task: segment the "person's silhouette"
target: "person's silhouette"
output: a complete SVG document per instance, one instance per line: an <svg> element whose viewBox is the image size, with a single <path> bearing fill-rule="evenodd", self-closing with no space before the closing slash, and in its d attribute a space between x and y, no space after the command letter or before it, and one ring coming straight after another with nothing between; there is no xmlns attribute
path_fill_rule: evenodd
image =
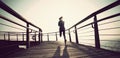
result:
<svg viewBox="0 0 120 58"><path fill-rule="evenodd" d="M67 39L66 41L65 30L64 21L61 19L63 18L62 15L59 19L58 25L59 27L60 38L62 36L62 32L63 33L65 44L66 44Z"/></svg>

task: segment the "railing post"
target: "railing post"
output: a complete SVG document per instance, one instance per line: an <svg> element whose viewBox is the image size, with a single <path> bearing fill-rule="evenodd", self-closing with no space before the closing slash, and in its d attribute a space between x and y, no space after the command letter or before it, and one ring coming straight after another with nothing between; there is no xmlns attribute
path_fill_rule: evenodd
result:
<svg viewBox="0 0 120 58"><path fill-rule="evenodd" d="M71 34L70 30L68 30L69 34L69 38L70 42L72 42L71 39Z"/></svg>
<svg viewBox="0 0 120 58"><path fill-rule="evenodd" d="M78 39L77 29L75 25L75 31L76 43L79 44Z"/></svg>
<svg viewBox="0 0 120 58"><path fill-rule="evenodd" d="M49 34L47 34L48 42L49 40Z"/></svg>
<svg viewBox="0 0 120 58"><path fill-rule="evenodd" d="M18 34L16 34L17 40L18 42Z"/></svg>
<svg viewBox="0 0 120 58"><path fill-rule="evenodd" d="M40 29L39 28L38 38L39 44L40 42L40 35L41 37L40 33Z"/></svg>
<svg viewBox="0 0 120 58"><path fill-rule="evenodd" d="M97 20L97 16L95 14L94 19L94 28L95 40L95 46L96 48L100 48L100 44L99 35L98 27Z"/></svg>
<svg viewBox="0 0 120 58"><path fill-rule="evenodd" d="M36 42L36 30L34 36L35 34L35 44Z"/></svg>
<svg viewBox="0 0 120 58"><path fill-rule="evenodd" d="M41 37L41 42L43 42L42 36L43 36L42 32L40 33Z"/></svg>
<svg viewBox="0 0 120 58"><path fill-rule="evenodd" d="M24 42L24 33L22 34L23 40Z"/></svg>
<svg viewBox="0 0 120 58"><path fill-rule="evenodd" d="M6 40L5 33L4 35L4 40Z"/></svg>
<svg viewBox="0 0 120 58"><path fill-rule="evenodd" d="M26 34L26 47L29 48L30 47L30 43L29 34L29 23L27 23Z"/></svg>
<svg viewBox="0 0 120 58"><path fill-rule="evenodd" d="M8 41L10 41L10 33L8 31Z"/></svg>
<svg viewBox="0 0 120 58"><path fill-rule="evenodd" d="M57 32L56 34L56 41L58 41Z"/></svg>

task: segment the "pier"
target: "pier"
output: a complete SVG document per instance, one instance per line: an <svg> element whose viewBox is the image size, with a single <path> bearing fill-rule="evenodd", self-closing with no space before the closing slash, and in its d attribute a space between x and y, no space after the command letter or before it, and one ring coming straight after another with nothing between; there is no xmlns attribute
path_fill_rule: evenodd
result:
<svg viewBox="0 0 120 58"><path fill-rule="evenodd" d="M110 40L101 40L100 36L120 36L120 34L101 34L100 31L108 30L108 31L113 29L115 30L119 30L120 28L119 26L106 28L105 29L99 28L100 25L111 24L109 23L119 22L120 20L113 20L112 19L120 16L120 13L116 13L106 17L98 19L98 15L114 8L120 6L120 0L118 0L115 2L111 3L111 4L106 6L103 8L98 10L93 13L92 13L81 20L77 23L70 27L71 28L66 29L67 40L67 44L65 46L64 42L60 42L58 38L59 34L59 32L58 31L47 33L43 33L43 32L42 28L41 28L26 20L28 18L25 18L14 10L14 9L11 8L6 4L0 0L0 8L11 15L15 17L21 21L25 23L25 25L19 23L12 20L8 18L4 15L0 14L0 20L3 20L16 25L22 28L18 28L10 25L11 24L0 23L0 25L1 25L17 29L22 30L24 31L22 32L17 32L13 30L12 31L8 29L10 31L0 31L0 37L1 35L0 42L0 58L120 58L120 46L119 46L120 41L110 41L114 44L115 42L117 47L109 46L102 45L104 41L108 41ZM86 38L87 36L91 36L94 38L94 43L90 44L91 43L87 43L88 45L82 43L80 40L82 40L81 38L83 35L81 37L81 34L88 33L91 32L93 33L89 35L84 35ZM83 25L80 25L90 19L93 19L93 22L90 22ZM99 23L107 20L111 20L113 21L100 24ZM86 29L91 29L93 30L83 32L80 30L86 30ZM37 29L34 29L30 28L31 25L33 27ZM47 40L45 42L44 40L46 36ZM50 38L50 36L52 36L55 38ZM51 41L51 39L54 39L54 41ZM12 40L14 36L14 38L16 39ZM21 48L20 46L25 46ZM104 48L104 47L108 47L109 48ZM91 40L92 42L93 40L93 39ZM85 29L83 28L87 28ZM86 39L82 39L84 40ZM76 41L73 41L74 40Z"/></svg>

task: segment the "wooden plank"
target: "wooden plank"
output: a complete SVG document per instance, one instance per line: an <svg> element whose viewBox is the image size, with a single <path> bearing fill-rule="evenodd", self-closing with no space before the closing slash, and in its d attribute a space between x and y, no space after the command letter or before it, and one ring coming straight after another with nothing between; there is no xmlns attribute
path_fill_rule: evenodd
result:
<svg viewBox="0 0 120 58"><path fill-rule="evenodd" d="M30 48L26 50L22 50L21 52L21 50L8 55L6 58L8 57L11 58L107 58L105 57L110 58L120 58L120 54L115 52L107 51L108 50L99 49L88 46L78 44L69 42L67 42L67 45L64 45L64 41L63 43L59 42L52 42L48 41L50 42L44 42L39 45L31 47Z"/></svg>

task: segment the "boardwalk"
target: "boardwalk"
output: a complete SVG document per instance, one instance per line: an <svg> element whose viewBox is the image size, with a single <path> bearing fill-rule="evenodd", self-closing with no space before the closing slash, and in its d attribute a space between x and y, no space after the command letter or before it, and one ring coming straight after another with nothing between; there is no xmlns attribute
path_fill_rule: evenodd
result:
<svg viewBox="0 0 120 58"><path fill-rule="evenodd" d="M110 58L120 58L120 54L118 53L108 51L100 49L98 49L88 46L81 45L73 43L67 42L67 44L65 47L64 43L58 42L44 42L39 45L34 46L29 48L30 49L25 49L17 50L13 52L8 54L7 56L6 54L6 58L107 58L105 57Z"/></svg>
<svg viewBox="0 0 120 58"><path fill-rule="evenodd" d="M71 42L67 42L67 45L64 45L64 43L58 42L53 42L55 41L41 43L44 37L48 36L47 37L48 41L50 41L50 37L50 36L54 36L57 38L53 38L57 41L58 39L59 32L55 31L50 33L43 33L41 28L35 25L31 22L27 21L29 19L22 15L21 15L18 13L14 9L16 9L17 8L10 7L9 3L6 3L0 0L0 9L2 10L0 16L0 25L2 25L0 31L0 40L1 38L0 45L0 58L120 58L120 53L110 51L106 50L100 49L101 43L105 42L103 43L109 44L109 43L106 42L110 42L111 45L112 44L116 41L115 46L117 46L119 47L109 46L112 47L114 49L118 49L120 48L119 45L119 41L118 41L120 34L119 32L115 32L120 30L119 24L120 20L116 20L115 18L119 16L120 16L120 11L116 12L116 11L116 10L120 9L118 8L120 4L120 0L116 0L116 1L96 11L91 11L94 13L88 14L87 15L87 16L79 21L75 24L74 24L66 30L66 35L70 36L69 37L69 41ZM93 39L94 37L95 43L96 44L94 44L96 48L79 44L79 40L82 39L84 39L87 43L87 40ZM22 49L18 48L18 45L21 44L21 43L25 45L26 45L27 49ZM31 38L34 34L35 36L34 38L35 42L30 42ZM74 35L74 36L76 43L69 43L74 41L72 41L73 36L70 35ZM15 17L15 19L10 16L4 14L9 14ZM105 14L102 18L98 16L102 14ZM12 37L15 38L16 41L12 41ZM108 11L109 11L110 9L111 14L108 12L108 14L105 12ZM37 45L33 45L37 43L40 43L42 44ZM93 19L93 21L88 22L90 23L85 23L87 22ZM16 18L20 20L20 21L16 21ZM20 23L21 20L24 24ZM105 36L105 41L103 37L103 36ZM22 40L21 42L18 40ZM7 29L3 29L6 28L7 26ZM111 13L111 10L114 10L112 11ZM4 22L5 20L6 22L6 23ZM36 29L33 29L34 27ZM48 25L43 25L46 26ZM113 41L110 40L112 39ZM18 8L20 8L19 6ZM116 13L113 12L114 11ZM32 26L33 28L31 28ZM84 15L84 12L83 13ZM11 18L13 19L10 19ZM10 23L7 23L8 22ZM11 23L13 24L10 24ZM16 25L13 25L14 24ZM106 26L108 27L105 27ZM2 28L3 27L5 28ZM11 28L8 28L9 27ZM7 31L4 31L5 30ZM21 31L23 32L20 32ZM84 32L81 32L82 31Z"/></svg>

